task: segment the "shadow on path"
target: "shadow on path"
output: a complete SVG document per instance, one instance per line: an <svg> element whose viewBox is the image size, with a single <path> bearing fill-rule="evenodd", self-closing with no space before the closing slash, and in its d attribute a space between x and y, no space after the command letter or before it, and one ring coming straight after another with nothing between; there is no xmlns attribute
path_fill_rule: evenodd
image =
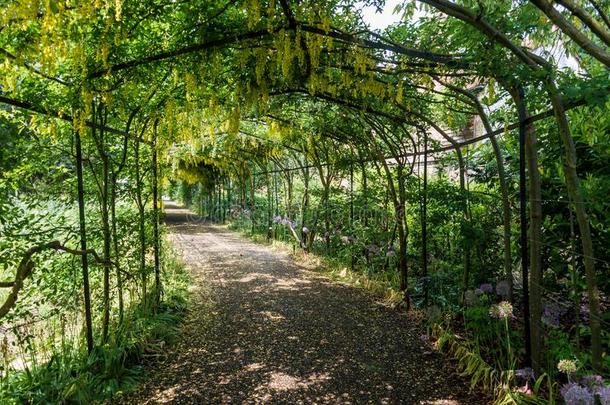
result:
<svg viewBox="0 0 610 405"><path fill-rule="evenodd" d="M469 394L467 383L455 373L454 367L420 341L421 329L410 324L404 315L376 303L365 291L336 283L298 266L285 255L242 238L224 228L204 222L190 212L171 203L166 203L166 221L170 227L170 239L182 256L194 279L192 308L181 328L179 341L171 350L166 360L150 371L150 378L134 393L121 399L121 403L140 404L163 403L305 403L334 404L338 403L467 404L486 403L483 399Z"/></svg>

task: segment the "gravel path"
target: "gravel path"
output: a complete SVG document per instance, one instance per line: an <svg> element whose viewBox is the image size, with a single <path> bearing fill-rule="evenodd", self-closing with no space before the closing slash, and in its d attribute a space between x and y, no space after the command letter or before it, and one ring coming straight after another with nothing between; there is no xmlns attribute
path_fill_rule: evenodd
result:
<svg viewBox="0 0 610 405"><path fill-rule="evenodd" d="M455 373L453 365L420 341L421 328L410 324L405 316L378 303L365 291L337 283L298 266L286 255L249 241L221 227L203 223L188 211L169 203L166 207L166 220L170 226L170 237L194 277L192 308L182 326L178 343L171 348L167 359L150 370L150 378L135 392L118 402L128 404L184 403L199 404L249 403L322 404L367 403L390 404L476 404L487 402L468 391L468 383Z"/></svg>

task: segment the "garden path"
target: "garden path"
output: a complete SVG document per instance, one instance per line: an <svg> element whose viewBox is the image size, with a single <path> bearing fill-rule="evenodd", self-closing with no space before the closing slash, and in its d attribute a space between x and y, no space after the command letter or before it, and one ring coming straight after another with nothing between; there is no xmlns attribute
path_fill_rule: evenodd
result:
<svg viewBox="0 0 610 405"><path fill-rule="evenodd" d="M169 238L182 257L193 277L193 298L190 311L181 326L177 343L170 348L167 358L151 366L149 378L133 393L119 399L117 403L142 404L171 403L301 403L336 404L340 403L463 404L487 403L486 399L468 391L468 383L455 372L455 366L421 339L422 330L404 315L375 301L372 295L363 290L332 281L295 263L288 255L250 241L223 227L205 223L189 211L167 202L165 218L170 230Z"/></svg>

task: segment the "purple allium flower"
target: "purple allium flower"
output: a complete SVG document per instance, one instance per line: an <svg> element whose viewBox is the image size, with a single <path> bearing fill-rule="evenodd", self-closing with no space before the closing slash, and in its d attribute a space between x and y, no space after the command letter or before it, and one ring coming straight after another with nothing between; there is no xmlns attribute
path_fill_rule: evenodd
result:
<svg viewBox="0 0 610 405"><path fill-rule="evenodd" d="M479 289L481 290L485 293L489 293L493 292L493 288L492 284L488 283L484 283L480 285Z"/></svg>
<svg viewBox="0 0 610 405"><path fill-rule="evenodd" d="M468 290L464 292L464 304L468 306L472 305L474 304L476 300L476 296L473 290Z"/></svg>
<svg viewBox="0 0 610 405"><path fill-rule="evenodd" d="M610 405L610 387L603 387L597 389L596 393L599 398L601 404L604 405Z"/></svg>
<svg viewBox="0 0 610 405"><path fill-rule="evenodd" d="M604 382L603 378L599 375L587 375L582 378L580 382L583 386L590 387L593 392L597 392L597 390L604 387Z"/></svg>
<svg viewBox="0 0 610 405"><path fill-rule="evenodd" d="M366 246L367 251L369 255L375 255L379 253L380 249L376 244L370 244Z"/></svg>
<svg viewBox="0 0 610 405"><path fill-rule="evenodd" d="M283 225L288 226L294 229L295 225L296 227L296 222L295 222L291 220L287 217L282 219L281 218L280 223Z"/></svg>
<svg viewBox="0 0 610 405"><path fill-rule="evenodd" d="M583 387L578 384L574 384L569 387L563 386L567 389L562 388L561 393L566 405L595 405L595 399L593 395L587 388Z"/></svg>
<svg viewBox="0 0 610 405"><path fill-rule="evenodd" d="M273 223L276 223L277 224L282 222L283 220L283 218L279 215L277 215L273 217Z"/></svg>
<svg viewBox="0 0 610 405"><path fill-rule="evenodd" d="M564 397L567 392L573 387L575 386L579 386L579 384L575 382L569 382L561 386L560 391L561 396Z"/></svg>
<svg viewBox="0 0 610 405"><path fill-rule="evenodd" d="M427 334L423 334L419 336L420 340L421 341L425 343L428 343L429 339L429 336Z"/></svg>
<svg viewBox="0 0 610 405"><path fill-rule="evenodd" d="M484 291L482 289L478 288L477 287L474 291L474 292L476 295L480 295L484 294Z"/></svg>
<svg viewBox="0 0 610 405"><path fill-rule="evenodd" d="M566 309L562 306L555 303L545 304L542 316L542 321L549 326L557 328L561 325L560 318L566 313Z"/></svg>
<svg viewBox="0 0 610 405"><path fill-rule="evenodd" d="M588 321L590 312L588 304L583 302L580 306L580 313L583 321L586 322Z"/></svg>
<svg viewBox="0 0 610 405"><path fill-rule="evenodd" d="M515 371L515 375L527 381L531 380L535 380L535 375L533 369L530 367L524 367L526 368L519 369Z"/></svg>
<svg viewBox="0 0 610 405"><path fill-rule="evenodd" d="M510 291L510 287L508 281L504 280L497 282L496 289L496 294L500 296L505 299L509 298Z"/></svg>

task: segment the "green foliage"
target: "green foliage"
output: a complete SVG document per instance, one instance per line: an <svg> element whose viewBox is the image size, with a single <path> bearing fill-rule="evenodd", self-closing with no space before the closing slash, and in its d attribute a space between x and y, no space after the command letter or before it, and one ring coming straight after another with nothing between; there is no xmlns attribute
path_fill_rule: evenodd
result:
<svg viewBox="0 0 610 405"><path fill-rule="evenodd" d="M0 86L3 106L0 110L0 281L7 286L15 276L21 257L33 246L57 238L74 250L82 237L103 259L91 260L90 277L96 338L109 343L130 318L117 307L142 305L141 320L156 296L151 290L156 220L150 206L153 179L169 183L167 193L195 208L205 219L226 222L255 236L286 242L308 253L314 253L369 280L379 280L410 298L415 307L460 324L475 347L460 354L478 382L492 379L476 356L498 367L509 368L523 356L523 330L519 324L504 335L502 325L486 321L487 301L464 310L464 296L484 283L520 278L517 112L509 93L522 88L529 116L534 116L542 197L540 243L541 284L534 298L564 306L559 325L541 325L548 374L559 356L575 355L588 367L595 331L587 322L588 298L600 290L600 324L609 325L610 218L606 204L610 193L608 65L594 50L608 53L603 34L595 33L587 17L605 30L606 9L577 1L586 19L566 7L552 8L563 16L563 23L532 1L519 2L484 0L405 2L396 6L403 19L384 30L371 31L356 1L139 1L105 0L76 2L5 0L0 13ZM31 353L57 359L57 342L35 334L47 324L73 328L70 338L81 341L83 268L77 257L46 251L32 258L33 269L7 317L14 341ZM551 117L549 91L555 85L568 112L570 133L560 139L558 120ZM84 193L76 193L75 138L83 142ZM91 366L114 369L122 357L112 351L100 353ZM486 117L497 133L499 156L483 135L479 114ZM425 149L430 159L424 217L421 150ZM586 226L591 228L595 267L585 265ZM79 235L78 198L84 199L87 231ZM152 176L152 153L159 157L162 176ZM580 189L565 188L569 173L580 178ZM504 206L509 217L510 243L503 229ZM500 186L498 160L503 160L506 188ZM516 315L521 316L519 283L515 283ZM606 331L600 336L607 354L610 337ZM369 0L364 2L381 10L385 1ZM571 202L578 193L585 197L582 206ZM10 296L6 287L1 287L0 302ZM572 168L572 141L577 159ZM43 325L27 329L33 320ZM60 361L48 359L51 369Z"/></svg>
<svg viewBox="0 0 610 405"><path fill-rule="evenodd" d="M537 378L529 392L522 392L517 390L509 389L502 391L500 395L493 404L497 405L510 405L514 404L535 405L556 404L554 393L557 389L556 385L547 374L543 374ZM548 394L548 398L544 396Z"/></svg>
<svg viewBox="0 0 610 405"><path fill-rule="evenodd" d="M88 355L82 344L69 344L53 345L45 360L37 357L35 351L30 353L31 362L22 371L13 371L0 380L0 402L9 404L30 403L34 404L53 403L91 403L110 399L119 393L128 391L136 386L145 376L143 364L163 356L168 345L172 343L177 330L177 325L186 310L188 297L187 288L190 281L187 273L171 251L165 250L166 261L165 272L168 282L165 286L165 298L161 307L155 313L135 305L129 309L125 315L124 321L116 330L107 344L95 347L94 351ZM27 352L33 349L24 347Z"/></svg>

